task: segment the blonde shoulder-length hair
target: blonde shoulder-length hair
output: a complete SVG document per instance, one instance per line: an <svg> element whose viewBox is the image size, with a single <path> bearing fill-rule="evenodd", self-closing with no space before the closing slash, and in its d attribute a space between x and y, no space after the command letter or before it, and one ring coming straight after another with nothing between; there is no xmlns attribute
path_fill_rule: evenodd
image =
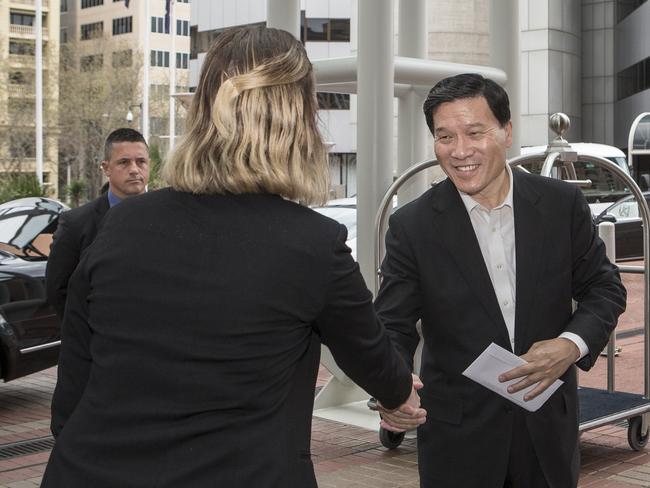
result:
<svg viewBox="0 0 650 488"><path fill-rule="evenodd" d="M285 31L263 27L229 29L221 33L205 57L199 83L187 119L186 134L164 167L163 176L169 185L178 190L206 194L272 193L306 204L321 204L327 199L329 184L327 153L317 125L317 106L312 66L301 43Z"/></svg>

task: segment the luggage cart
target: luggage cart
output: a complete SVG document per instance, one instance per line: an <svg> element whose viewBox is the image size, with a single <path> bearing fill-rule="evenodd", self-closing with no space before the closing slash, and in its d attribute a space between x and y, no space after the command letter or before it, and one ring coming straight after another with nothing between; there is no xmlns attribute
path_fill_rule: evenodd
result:
<svg viewBox="0 0 650 488"><path fill-rule="evenodd" d="M544 153L519 156L507 161L510 165L526 171L522 164L543 162L541 174L547 177L562 178L563 173L568 177L566 181L585 187L591 187L591 180L577 180L574 162L579 160L591 163L612 173L622 180L636 198L643 224L643 249L645 258L643 266L618 266L621 273L644 274L643 330L644 334L644 395L615 391L615 330L611 335L607 350L607 389L579 388L578 395L580 409L579 432L585 431L624 420L628 422L628 443L633 450L638 451L647 446L650 416L650 272L650 210L641 190L632 177L614 163L602 157L576 153L562 136L569 129L570 121L566 114L556 113L550 117L549 126L558 135L549 145ZM420 172L439 165L435 159L414 164L389 187L380 205L375 221L375 265L377 271L375 279L375 292L380 288L380 265L385 252L383 238L394 195L412 177ZM390 449L398 448L406 433L394 433L380 428L379 438L382 445ZM368 403L369 409L376 409L376 402L372 398Z"/></svg>

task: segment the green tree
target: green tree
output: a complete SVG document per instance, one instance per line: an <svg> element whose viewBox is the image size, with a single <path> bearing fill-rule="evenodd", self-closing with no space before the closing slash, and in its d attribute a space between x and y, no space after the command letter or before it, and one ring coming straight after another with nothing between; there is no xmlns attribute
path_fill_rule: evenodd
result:
<svg viewBox="0 0 650 488"><path fill-rule="evenodd" d="M46 191L39 183L35 175L30 173L15 173L4 177L0 183L0 203L27 197L36 197L47 196Z"/></svg>
<svg viewBox="0 0 650 488"><path fill-rule="evenodd" d="M156 144L151 144L149 148L150 162L150 171L148 189L153 190L159 189L165 186L161 176L162 164L162 158L159 146Z"/></svg>
<svg viewBox="0 0 650 488"><path fill-rule="evenodd" d="M76 180L72 180L66 189L66 194L69 199L71 206L76 207L80 206L84 193L86 189L86 184L82 181Z"/></svg>

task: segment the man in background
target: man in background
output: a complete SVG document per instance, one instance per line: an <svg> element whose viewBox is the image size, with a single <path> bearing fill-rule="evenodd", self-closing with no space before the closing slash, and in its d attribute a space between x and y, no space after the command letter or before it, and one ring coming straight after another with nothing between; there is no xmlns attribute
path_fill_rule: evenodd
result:
<svg viewBox="0 0 650 488"><path fill-rule="evenodd" d="M59 318L63 318L67 293L68 282L80 259L82 253L94 240L104 215L113 206L119 204L122 200L145 192L149 176L149 151L147 143L140 132L129 128L120 128L110 133L105 142L104 149L104 159L101 164L101 168L108 181L108 191L93 201L60 215L57 229L54 234L49 256L46 274L46 283L48 300L54 307Z"/></svg>

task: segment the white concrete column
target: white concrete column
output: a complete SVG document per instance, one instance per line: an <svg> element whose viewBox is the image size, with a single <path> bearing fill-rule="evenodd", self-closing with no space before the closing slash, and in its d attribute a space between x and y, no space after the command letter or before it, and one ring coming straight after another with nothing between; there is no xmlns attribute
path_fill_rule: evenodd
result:
<svg viewBox="0 0 650 488"><path fill-rule="evenodd" d="M299 40L300 38L300 0L267 0L266 4L267 8L267 26L284 30L290 33Z"/></svg>
<svg viewBox="0 0 650 488"><path fill-rule="evenodd" d="M521 120L520 34L519 17L519 0L491 0L490 9L490 65L502 69L506 72L508 79L505 86L509 96L512 122L513 126L512 147L508 152L508 157L510 158L520 154L522 125Z"/></svg>
<svg viewBox="0 0 650 488"><path fill-rule="evenodd" d="M400 97L398 102L397 175L401 174L412 165L426 159L427 128L422 110L422 105L425 98L411 88L406 94ZM399 0L398 35L398 56L427 59L427 23L426 0ZM427 189L427 174L423 172L411 179L402 190L398 191L398 204L402 205L422 194Z"/></svg>
<svg viewBox="0 0 650 488"><path fill-rule="evenodd" d="M393 89L394 67L393 34L393 0L358 0L358 57L357 78L358 82L357 111L358 124L357 129L357 217L358 221L357 258L363 275L368 285L372 286L376 270L374 264L374 220L382 197L392 182L393 170Z"/></svg>
<svg viewBox="0 0 650 488"><path fill-rule="evenodd" d="M175 43L177 34L176 29L175 5L172 0L169 7L171 44L170 60L169 101L169 147L168 154L172 153L175 147L175 140L176 136L175 129L175 113L176 107L174 94L176 93L176 52Z"/></svg>

